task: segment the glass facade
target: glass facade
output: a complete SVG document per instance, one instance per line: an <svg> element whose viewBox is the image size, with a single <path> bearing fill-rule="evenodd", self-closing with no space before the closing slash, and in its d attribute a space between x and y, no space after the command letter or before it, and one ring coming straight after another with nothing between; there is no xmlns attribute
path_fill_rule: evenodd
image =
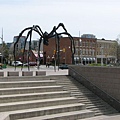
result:
<svg viewBox="0 0 120 120"><path fill-rule="evenodd" d="M25 36L21 36L18 43L17 44L17 48L19 49L23 49L24 47L26 37ZM17 41L18 37L19 36L14 36L13 42L15 43Z"/></svg>

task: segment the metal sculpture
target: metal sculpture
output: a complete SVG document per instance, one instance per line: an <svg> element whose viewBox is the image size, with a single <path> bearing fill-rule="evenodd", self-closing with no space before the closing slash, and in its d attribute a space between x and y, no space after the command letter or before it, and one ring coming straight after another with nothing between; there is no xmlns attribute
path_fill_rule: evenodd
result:
<svg viewBox="0 0 120 120"><path fill-rule="evenodd" d="M53 37L55 37L56 45L56 51L58 51L57 54L58 63L58 67L59 69L60 55L59 53L60 49L60 36L63 35L67 35L71 41L71 45L72 59L73 59L75 51L74 40L72 36L68 33L63 23L59 23L57 27L55 25L53 28L51 32L49 33L48 34L45 30L44 34L41 29L38 25L34 25L31 27L26 28L23 30L22 30L17 39L15 43L14 44L14 52L13 50L14 58L15 62L16 60L16 48L18 41L19 43L20 38L23 34L24 32L28 31L27 35L25 39L25 42L23 52L23 61L24 59L24 55L25 51L26 43L29 37L29 50L28 50L30 53L31 49L31 43L32 35L33 31L37 33L38 33L39 37L40 36L39 40L38 53L38 58L40 62L40 47L42 42L42 40L44 45L48 45L49 43L49 39ZM62 27L64 31L65 32L58 33L57 30L61 27ZM28 71L29 69L29 59L28 60ZM16 70L16 66L15 64L15 68ZM23 69L23 64L22 67ZM39 70L39 65L38 68ZM28 56L29 57L29 53Z"/></svg>

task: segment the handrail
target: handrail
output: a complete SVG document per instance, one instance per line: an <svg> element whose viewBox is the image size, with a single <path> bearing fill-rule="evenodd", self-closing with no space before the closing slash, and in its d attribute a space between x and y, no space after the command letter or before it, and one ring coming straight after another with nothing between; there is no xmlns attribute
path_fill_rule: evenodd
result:
<svg viewBox="0 0 120 120"><path fill-rule="evenodd" d="M82 84L95 94L101 98L109 104L119 112L120 112L120 103L117 99L113 98L110 94L107 93L103 90L102 90L97 86L90 81L81 74L79 73L71 67L69 65L69 71L72 70L75 74L73 75L70 74L70 76L71 76L76 79L76 80ZM79 77L78 77L75 75L76 73Z"/></svg>

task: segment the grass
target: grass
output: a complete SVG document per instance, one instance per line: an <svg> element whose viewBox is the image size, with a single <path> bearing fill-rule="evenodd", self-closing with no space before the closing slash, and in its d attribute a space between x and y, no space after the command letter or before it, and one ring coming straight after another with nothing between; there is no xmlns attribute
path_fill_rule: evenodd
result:
<svg viewBox="0 0 120 120"><path fill-rule="evenodd" d="M93 64L89 64L89 66L101 66L101 64L99 63L95 64L97 63L91 63ZM103 64L103 66L106 66L106 64Z"/></svg>

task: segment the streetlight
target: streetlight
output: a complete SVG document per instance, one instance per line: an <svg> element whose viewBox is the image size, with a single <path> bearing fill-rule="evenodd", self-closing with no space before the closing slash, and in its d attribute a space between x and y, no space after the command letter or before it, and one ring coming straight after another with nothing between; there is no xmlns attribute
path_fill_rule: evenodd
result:
<svg viewBox="0 0 120 120"><path fill-rule="evenodd" d="M103 47L101 47L101 66L103 66Z"/></svg>
<svg viewBox="0 0 120 120"><path fill-rule="evenodd" d="M48 58L48 62L49 62L50 56L48 54L47 60Z"/></svg>
<svg viewBox="0 0 120 120"><path fill-rule="evenodd" d="M56 73L56 59L54 55L53 54L52 59L54 65L54 69Z"/></svg>
<svg viewBox="0 0 120 120"><path fill-rule="evenodd" d="M2 38L1 36L2 44L2 58L1 62L3 63L4 62L3 59L3 27L2 29Z"/></svg>
<svg viewBox="0 0 120 120"><path fill-rule="evenodd" d="M65 53L65 58L64 56L65 62L66 65L66 48L63 48L63 52Z"/></svg>
<svg viewBox="0 0 120 120"><path fill-rule="evenodd" d="M79 54L80 52L79 56L79 60L81 57L81 65L82 63L82 41L83 40L79 39L79 44L80 42L79 47ZM80 48L81 45L81 50Z"/></svg>
<svg viewBox="0 0 120 120"><path fill-rule="evenodd" d="M0 36L0 38L2 41L2 52L1 59L1 63L3 63L3 34L1 38Z"/></svg>
<svg viewBox="0 0 120 120"><path fill-rule="evenodd" d="M46 67L47 65L49 69L50 61L49 63L50 59L50 56L48 55L47 59L48 61Z"/></svg>

